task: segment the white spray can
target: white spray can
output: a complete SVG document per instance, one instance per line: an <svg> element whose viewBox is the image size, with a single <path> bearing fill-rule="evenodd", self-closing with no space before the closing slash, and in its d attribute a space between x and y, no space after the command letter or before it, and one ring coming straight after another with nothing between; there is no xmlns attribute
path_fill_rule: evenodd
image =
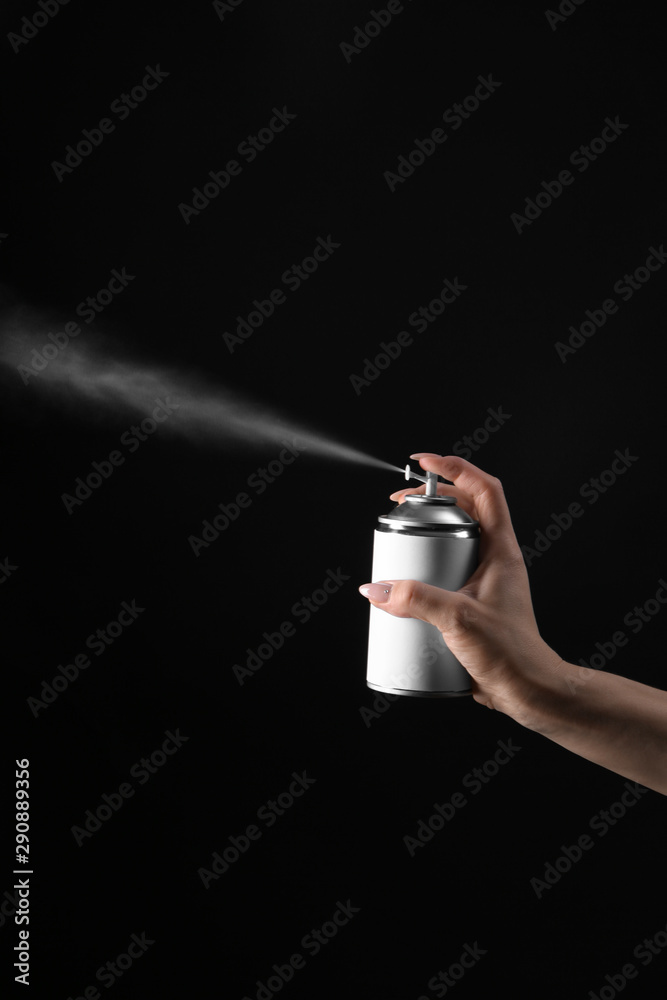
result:
<svg viewBox="0 0 667 1000"><path fill-rule="evenodd" d="M373 559L371 580L412 579L455 592L465 584L478 565L479 523L458 507L453 496L437 496L437 475L431 472L425 477L413 474L408 464L404 477L421 479L427 483L426 493L409 495L386 515L380 515L374 534ZM366 686L375 690L400 695L423 697L448 697L471 694L470 676L446 645L442 635L435 626L417 619L396 617L371 605Z"/></svg>

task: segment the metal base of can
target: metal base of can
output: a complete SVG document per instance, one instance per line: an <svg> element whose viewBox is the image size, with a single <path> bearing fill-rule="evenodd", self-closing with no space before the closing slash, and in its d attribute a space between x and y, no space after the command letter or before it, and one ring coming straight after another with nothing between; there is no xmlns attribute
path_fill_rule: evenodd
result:
<svg viewBox="0 0 667 1000"><path fill-rule="evenodd" d="M429 698L446 698L472 695L472 689L460 691L425 691L395 688L389 687L384 687L367 681L367 687L377 691L398 695L405 696Z"/></svg>

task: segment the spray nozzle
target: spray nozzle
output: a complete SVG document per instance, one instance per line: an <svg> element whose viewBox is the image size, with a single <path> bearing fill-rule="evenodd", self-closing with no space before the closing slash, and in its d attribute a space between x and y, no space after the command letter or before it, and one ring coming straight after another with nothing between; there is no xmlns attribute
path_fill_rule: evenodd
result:
<svg viewBox="0 0 667 1000"><path fill-rule="evenodd" d="M436 473L432 472L427 472L426 476L412 472L409 463L405 467L405 478L407 482L411 479L416 479L426 483L426 495L434 497L437 496L437 487L438 477Z"/></svg>

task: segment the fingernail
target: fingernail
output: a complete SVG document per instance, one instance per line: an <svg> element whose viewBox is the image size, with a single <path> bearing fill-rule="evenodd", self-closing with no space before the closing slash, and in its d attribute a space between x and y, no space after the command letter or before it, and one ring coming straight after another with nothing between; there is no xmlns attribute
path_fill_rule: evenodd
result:
<svg viewBox="0 0 667 1000"><path fill-rule="evenodd" d="M417 459L425 457L444 457L440 455L435 453L415 453L408 456L412 459Z"/></svg>
<svg viewBox="0 0 667 1000"><path fill-rule="evenodd" d="M388 583L371 583L359 587L359 592L375 603L383 603L388 602L392 587L392 584Z"/></svg>

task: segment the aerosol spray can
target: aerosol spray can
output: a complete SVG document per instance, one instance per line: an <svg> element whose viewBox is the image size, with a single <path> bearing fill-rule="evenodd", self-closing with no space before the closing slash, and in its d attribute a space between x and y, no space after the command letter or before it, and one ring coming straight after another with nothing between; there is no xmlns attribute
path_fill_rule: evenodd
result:
<svg viewBox="0 0 667 1000"><path fill-rule="evenodd" d="M397 579L413 579L454 592L465 584L478 565L479 523L458 507L454 496L437 496L437 475L429 472L426 477L413 474L407 465L405 479L417 478L427 483L426 493L409 495L386 515L380 516L374 534L372 580ZM396 617L371 605L367 673L367 686L375 690L400 695L423 697L452 697L471 693L470 676L446 645L441 634L435 626L417 619Z"/></svg>

